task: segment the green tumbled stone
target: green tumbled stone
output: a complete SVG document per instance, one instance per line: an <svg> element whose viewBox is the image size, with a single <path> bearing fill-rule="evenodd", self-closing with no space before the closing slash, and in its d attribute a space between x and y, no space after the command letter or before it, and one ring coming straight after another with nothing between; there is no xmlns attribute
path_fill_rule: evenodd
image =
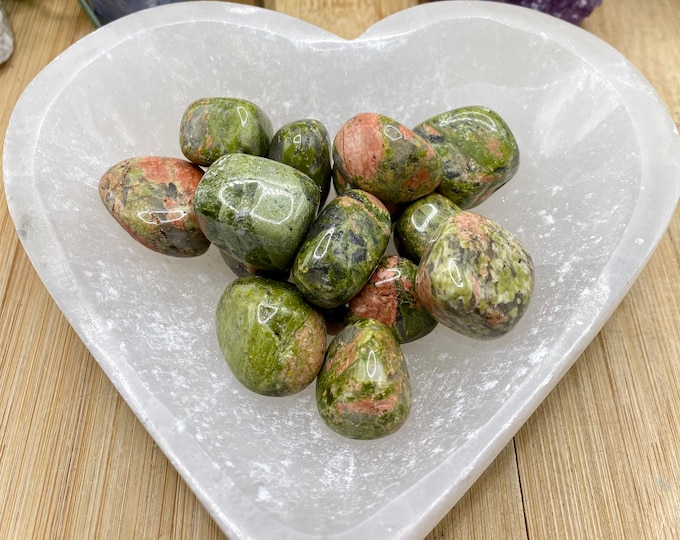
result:
<svg viewBox="0 0 680 540"><path fill-rule="evenodd" d="M445 220L452 214L461 211L459 207L443 195L434 193L412 203L406 208L395 222L394 233L395 247L400 255L409 259L417 264L434 236L439 226Z"/></svg>
<svg viewBox="0 0 680 540"><path fill-rule="evenodd" d="M350 320L357 318L374 319L379 321L391 328L400 343L407 343L423 337L436 328L437 322L432 316L422 305L415 293L415 283L417 267L411 260L397 256L384 256L371 276L368 282L357 295L352 298L349 303Z"/></svg>
<svg viewBox="0 0 680 540"><path fill-rule="evenodd" d="M308 176L289 166L266 158L242 154L231 154L222 157L206 171L196 190L194 204L197 220L206 237L220 249L226 252L236 261L253 270L284 272L290 269L297 250L317 212L319 201L319 192L317 186Z"/></svg>
<svg viewBox="0 0 680 540"><path fill-rule="evenodd" d="M299 392L308 386L316 377L323 363L327 337L324 318L310 306L292 284L258 276L252 276L237 279L227 286L218 303L216 311L216 325L218 341L226 361L234 375L245 387L259 394L271 396L284 396Z"/></svg>
<svg viewBox="0 0 680 540"><path fill-rule="evenodd" d="M331 155L330 150L331 144L328 132L324 125L316 119L305 119L285 124L273 136L269 151L270 158L296 168L307 175L317 184L320 194L320 207L324 205L330 189L331 179Z"/></svg>
<svg viewBox="0 0 680 540"><path fill-rule="evenodd" d="M329 345L325 360L316 382L316 400L319 413L329 427L344 436L356 439L376 439L394 433L406 422L410 412L412 401L411 387L406 362L398 342L390 329L380 322L370 319L360 319L344 327Z"/></svg>
<svg viewBox="0 0 680 540"><path fill-rule="evenodd" d="M415 127L413 131L429 142L435 149L442 159L443 165L443 177L437 191L448 198L462 209L468 209L480 204L514 176L519 167L520 155L516 139L506 122L495 112L489 108L478 106L466 106L442 113L427 120Z"/></svg>
<svg viewBox="0 0 680 540"><path fill-rule="evenodd" d="M467 211L461 211L450 216L439 228L436 237L425 253L419 265L416 280L416 292L424 307L442 324L464 335L479 339L488 339L504 335L515 326L526 311L532 295L534 286L534 270L532 258L514 235L497 223L481 215Z"/></svg>
<svg viewBox="0 0 680 540"><path fill-rule="evenodd" d="M367 281L386 249L391 233L391 221L389 213L383 204L373 196L360 190L350 190L343 195L335 198L323 209L310 228L295 258L292 274L295 283L308 301L322 308L333 308L344 304L357 293Z"/></svg>
<svg viewBox="0 0 680 540"><path fill-rule="evenodd" d="M180 121L179 138L181 150L187 159L201 166L209 166L225 154L242 153L260 156L267 156L273 131L271 122L265 112L252 102L243 99L223 97L211 97L196 100L187 107Z"/></svg>

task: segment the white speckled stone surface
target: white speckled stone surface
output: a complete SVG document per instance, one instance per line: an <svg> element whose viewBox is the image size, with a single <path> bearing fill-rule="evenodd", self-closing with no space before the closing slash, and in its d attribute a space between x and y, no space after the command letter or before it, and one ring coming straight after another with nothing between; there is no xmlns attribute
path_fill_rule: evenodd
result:
<svg viewBox="0 0 680 540"><path fill-rule="evenodd" d="M421 538L441 519L517 431L601 328L639 273L667 226L680 194L680 139L659 97L633 66L607 45L578 27L539 13L499 3L458 1L423 4L382 21L352 42L275 12L218 2L185 2L141 12L114 22L82 39L43 70L20 98L10 122L4 150L4 180L9 207L25 249L51 294L117 388L218 522L232 538L283 539ZM442 328L405 348L415 398L411 417L397 434L375 441L350 441L328 430L316 412L312 388L289 398L266 398L249 393L234 380L219 352L213 324L215 304L232 275L215 249L194 260L170 259L137 245L108 215L97 194L98 179L110 165L130 156L149 154L180 155L177 130L182 111L192 99L213 95L239 96L254 101L269 113L275 126L308 116L320 119L333 135L344 121L358 111L380 112L411 126L443 110L469 104L487 105L503 116L517 137L523 159L517 177L477 209L514 232L532 254L536 268L536 293L527 314L511 334L495 341L477 342Z"/></svg>
<svg viewBox="0 0 680 540"><path fill-rule="evenodd" d="M0 64L4 63L9 58L13 51L14 43L14 37L10 23L1 1L0 3Z"/></svg>

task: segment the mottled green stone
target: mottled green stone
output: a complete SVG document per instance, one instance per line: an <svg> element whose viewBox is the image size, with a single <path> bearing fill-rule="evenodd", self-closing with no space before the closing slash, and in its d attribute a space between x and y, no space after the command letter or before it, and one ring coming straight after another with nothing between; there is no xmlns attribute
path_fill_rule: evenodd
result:
<svg viewBox="0 0 680 540"><path fill-rule="evenodd" d="M411 342L427 335L436 327L437 322L422 305L415 292L415 283L417 267L410 259L394 256L383 256L368 282L357 295L349 301L349 320L360 318L377 320L388 326L394 333L400 343Z"/></svg>
<svg viewBox="0 0 680 540"><path fill-rule="evenodd" d="M316 215L319 202L319 192L317 186L309 177L292 167L266 158L243 154L229 154L216 161L205 173L196 190L194 205L197 220L206 237L220 249L226 252L237 261L254 270L281 272L289 270L298 248Z"/></svg>
<svg viewBox="0 0 680 540"><path fill-rule="evenodd" d="M273 132L271 122L265 112L252 102L243 99L224 97L210 97L196 100L187 107L181 119L179 133L180 148L186 158L200 166L209 166L225 154L242 153L260 156L267 156Z"/></svg>
<svg viewBox="0 0 680 540"><path fill-rule="evenodd" d="M218 303L216 311L216 326L218 341L226 361L237 380L250 390L259 394L271 396L283 396L300 392L315 379L323 363L327 337L323 317L310 306L292 284L258 276L252 276L237 279L227 286Z"/></svg>
<svg viewBox="0 0 680 540"><path fill-rule="evenodd" d="M462 209L469 209L480 204L513 177L519 168L520 152L514 135L504 120L494 111L488 108L479 106L466 106L442 113L423 122L414 128L414 132L428 141L442 158L443 166L443 178L437 190L448 198Z"/></svg>
<svg viewBox="0 0 680 540"><path fill-rule="evenodd" d="M109 168L99 181L99 194L106 208L121 226L137 241L148 248L161 254L178 257L194 257L206 252L210 244L198 225L194 212L193 203L196 188L204 172L197 166L183 159L157 156L142 156L123 160Z"/></svg>
<svg viewBox="0 0 680 540"><path fill-rule="evenodd" d="M362 288L377 265L387 246L391 233L391 221L389 213L379 200L362 190L350 190L343 195L335 198L322 210L310 228L295 258L292 274L293 280L308 301L323 308L333 308L344 304Z"/></svg>
<svg viewBox="0 0 680 540"><path fill-rule="evenodd" d="M416 280L416 292L424 307L442 324L460 333L473 338L486 339L497 337L507 333L518 323L528 307L534 289L534 269L531 256L512 233L497 223L483 216L467 211L461 211L450 216L439 228L436 237L425 253L419 265Z"/></svg>
<svg viewBox="0 0 680 540"><path fill-rule="evenodd" d="M345 181L355 188L361 189L373 194L385 203L400 204L420 198L435 190L442 179L443 165L440 156L427 141L402 124L386 116L375 113L361 113L351 118L341 126L333 142L333 158L334 166Z"/></svg>
<svg viewBox="0 0 680 540"><path fill-rule="evenodd" d="M434 236L440 224L453 213L460 211L460 208L447 198L439 193L433 193L410 204L401 214L394 224L394 240L396 249L401 256L408 258L417 264Z"/></svg>
<svg viewBox="0 0 680 540"><path fill-rule="evenodd" d="M330 189L331 181L331 144L330 137L326 128L320 121L313 119L305 119L285 124L273 136L269 151L270 158L293 167L308 175L318 186L320 194L320 208L325 203Z"/></svg>
<svg viewBox="0 0 680 540"><path fill-rule="evenodd" d="M344 327L330 343L323 366L317 378L316 389L317 407L322 418L331 429L349 438L368 440L386 436L398 430L408 418L412 402L411 386L405 358L395 337L388 327L377 321L369 319L360 319Z"/></svg>

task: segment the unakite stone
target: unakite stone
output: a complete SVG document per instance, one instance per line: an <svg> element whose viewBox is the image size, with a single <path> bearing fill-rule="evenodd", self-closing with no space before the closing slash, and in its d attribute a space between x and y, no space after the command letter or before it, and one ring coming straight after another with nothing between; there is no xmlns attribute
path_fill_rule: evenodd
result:
<svg viewBox="0 0 680 540"><path fill-rule="evenodd" d="M236 379L251 391L267 396L284 396L299 392L308 386L316 377L323 363L327 337L324 318L310 306L292 284L258 276L252 276L237 279L228 285L220 298L216 311L216 326L218 341L225 359Z"/></svg>
<svg viewBox="0 0 680 540"><path fill-rule="evenodd" d="M225 154L242 153L260 156L267 156L273 132L271 122L265 112L252 102L243 99L224 97L209 97L196 100L188 105L181 119L179 133L180 148L186 158L200 166L209 166Z"/></svg>
<svg viewBox="0 0 680 540"><path fill-rule="evenodd" d="M333 142L333 156L334 166L344 181L353 187L367 191L386 203L400 204L423 197L436 189L442 178L442 162L440 157L431 145L424 139L402 124L386 116L375 113L361 113L351 118L341 126Z"/></svg>
<svg viewBox="0 0 680 540"><path fill-rule="evenodd" d="M391 221L389 213L383 204L373 196L363 191L355 189L333 199L320 213L310 228L295 258L292 274L293 280L308 301L322 308L333 308L343 305L359 291L367 281L386 249L391 233Z"/></svg>
<svg viewBox="0 0 680 540"><path fill-rule="evenodd" d="M185 160L170 157L152 156L142 156L123 160L109 168L99 181L99 194L106 208L121 226L137 241L151 250L167 255L179 257L191 257L200 255L206 252L210 244L197 223L193 206L195 191L203 175L201 168Z"/></svg>
<svg viewBox="0 0 680 540"><path fill-rule="evenodd" d="M429 245L441 223L452 214L461 210L454 203L444 196L438 193L433 193L412 203L403 211L395 222L394 231L394 241L396 249L400 255L409 259L418 264L424 252Z"/></svg>
<svg viewBox="0 0 680 540"><path fill-rule="evenodd" d="M331 144L330 137L326 128L320 121L313 119L305 119L285 124L273 136L269 151L270 158L293 167L308 175L318 186L320 194L320 207L324 205L330 189L331 179Z"/></svg>
<svg viewBox="0 0 680 540"><path fill-rule="evenodd" d="M197 220L206 237L220 249L226 252L236 261L255 270L281 272L289 270L299 246L316 215L319 202L319 192L317 186L308 176L292 167L266 158L243 154L229 154L216 161L205 173L196 190L194 204Z"/></svg>
<svg viewBox="0 0 680 540"><path fill-rule="evenodd" d="M442 159L443 165L443 177L437 191L448 198L462 209L469 209L480 204L511 179L519 169L520 153L515 137L510 128L498 113L488 108L479 106L466 106L442 113L427 120L415 127L413 131L428 141L435 149Z"/></svg>
<svg viewBox="0 0 680 540"><path fill-rule="evenodd" d="M411 260L394 255L383 257L367 283L356 296L349 301L350 320L358 318L378 320L389 327L394 333L400 343L411 342L428 334L436 327L437 322L423 306L415 293L415 283L417 267Z"/></svg>
<svg viewBox="0 0 680 540"><path fill-rule="evenodd" d="M387 436L397 431L406 421L410 412L412 401L411 385L405 358L395 337L390 329L378 321L370 319L360 319L344 327L329 345L325 360L316 382L316 397L317 407L322 418L331 429L349 438L369 440Z"/></svg>
<svg viewBox="0 0 680 540"><path fill-rule="evenodd" d="M531 256L512 233L497 223L481 215L468 211L461 211L450 216L439 228L436 237L425 253L418 267L416 278L416 292L424 307L442 324L466 336L479 339L487 339L504 335L516 326L528 307L534 289L534 269Z"/></svg>

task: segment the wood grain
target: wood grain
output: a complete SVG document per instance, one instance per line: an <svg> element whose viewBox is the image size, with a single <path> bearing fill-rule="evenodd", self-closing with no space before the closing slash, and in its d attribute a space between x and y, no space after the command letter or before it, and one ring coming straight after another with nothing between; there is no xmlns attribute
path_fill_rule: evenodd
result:
<svg viewBox="0 0 680 540"><path fill-rule="evenodd" d="M470 490L430 533L428 540L509 538L513 539L680 538L680 224L677 214L652 259L605 327L537 411ZM17 239L0 184L0 476L0 538L185 538L216 539L225 537L140 424L72 330L40 282ZM680 126L680 0L606 0L583 25L629 58L651 82ZM3 138L14 104L30 80L54 57L92 29L75 1L51 0L3 0L16 36L14 57L0 67L0 132ZM264 0L264 6L298 17L351 40L383 17L419 2L412 0Z"/></svg>

